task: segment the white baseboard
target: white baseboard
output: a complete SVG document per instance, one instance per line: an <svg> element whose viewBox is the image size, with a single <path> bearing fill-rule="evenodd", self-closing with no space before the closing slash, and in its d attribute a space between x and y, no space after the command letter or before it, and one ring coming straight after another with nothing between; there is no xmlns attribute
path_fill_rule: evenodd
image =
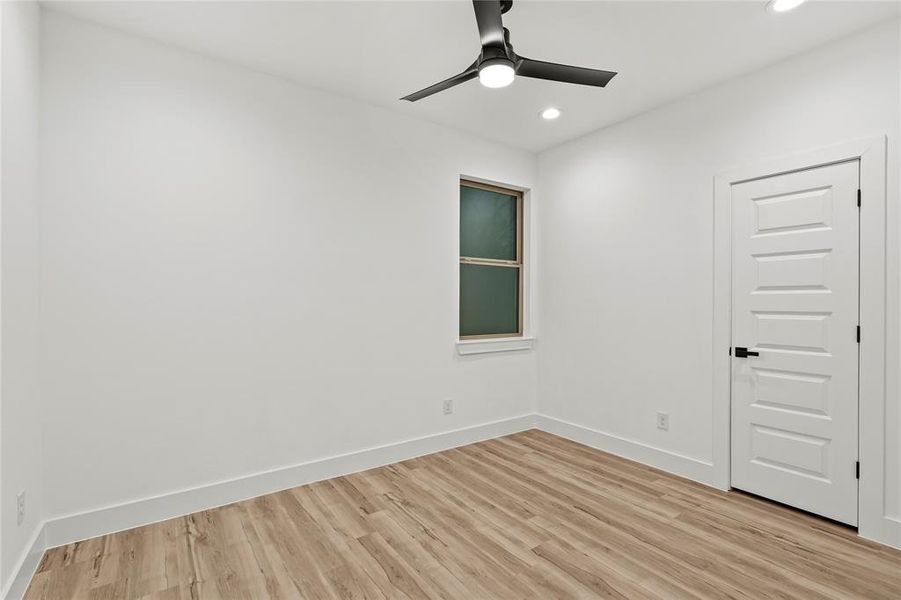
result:
<svg viewBox="0 0 901 600"><path fill-rule="evenodd" d="M37 526L29 544L21 556L8 581L5 582L0 597L5 600L22 600L31 580L39 565L46 547L45 538L45 527L42 523Z"/></svg>
<svg viewBox="0 0 901 600"><path fill-rule="evenodd" d="M161 521L314 482L362 471L476 442L534 428L534 414L527 414L516 417L394 443L250 475L234 479L76 514L49 519L45 526L45 547L50 548Z"/></svg>
<svg viewBox="0 0 901 600"><path fill-rule="evenodd" d="M717 482L714 464L611 434L588 428L549 416L539 414L535 416L535 427L543 431L631 460L717 488Z"/></svg>

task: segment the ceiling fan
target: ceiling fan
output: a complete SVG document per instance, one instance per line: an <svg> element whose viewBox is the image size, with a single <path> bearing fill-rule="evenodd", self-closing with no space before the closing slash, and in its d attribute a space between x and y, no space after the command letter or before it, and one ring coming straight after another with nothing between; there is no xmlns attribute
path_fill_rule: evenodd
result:
<svg viewBox="0 0 901 600"><path fill-rule="evenodd" d="M513 0L472 0L482 48L479 57L461 73L400 99L413 102L448 89L477 77L484 86L494 88L504 87L512 83L516 75L533 78L600 87L604 87L615 76L615 72L559 64L525 58L515 53L509 40L509 30L503 26L502 17L512 6Z"/></svg>

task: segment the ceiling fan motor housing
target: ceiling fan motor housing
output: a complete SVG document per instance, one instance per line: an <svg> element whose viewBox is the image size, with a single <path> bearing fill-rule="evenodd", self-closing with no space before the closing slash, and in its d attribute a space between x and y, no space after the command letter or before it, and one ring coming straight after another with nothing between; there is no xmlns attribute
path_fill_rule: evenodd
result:
<svg viewBox="0 0 901 600"><path fill-rule="evenodd" d="M515 68L515 56L512 51L512 47L508 45L503 48L490 46L483 47L479 58L478 65L479 70L485 67L495 64L504 64Z"/></svg>

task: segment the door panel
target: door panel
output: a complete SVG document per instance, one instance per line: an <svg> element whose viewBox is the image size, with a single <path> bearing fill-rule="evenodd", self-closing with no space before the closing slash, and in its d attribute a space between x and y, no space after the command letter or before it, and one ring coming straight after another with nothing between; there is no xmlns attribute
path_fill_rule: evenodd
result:
<svg viewBox="0 0 901 600"><path fill-rule="evenodd" d="M732 187L733 219L733 344L759 352L759 356L732 359L732 486L853 525L857 519L858 374L858 266L859 214L856 202L860 163L854 161L737 184Z"/></svg>

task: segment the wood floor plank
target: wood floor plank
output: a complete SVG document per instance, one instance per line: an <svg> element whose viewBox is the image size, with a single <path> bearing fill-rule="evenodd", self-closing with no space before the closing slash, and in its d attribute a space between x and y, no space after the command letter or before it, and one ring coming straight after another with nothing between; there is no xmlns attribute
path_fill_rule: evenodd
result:
<svg viewBox="0 0 901 600"><path fill-rule="evenodd" d="M898 600L901 596L901 552L859 538L852 529L739 492L726 493L542 432L533 430L296 488L175 519L49 550L42 559L25 597L29 600L250 600L476 598L754 599L771 598Z"/></svg>

